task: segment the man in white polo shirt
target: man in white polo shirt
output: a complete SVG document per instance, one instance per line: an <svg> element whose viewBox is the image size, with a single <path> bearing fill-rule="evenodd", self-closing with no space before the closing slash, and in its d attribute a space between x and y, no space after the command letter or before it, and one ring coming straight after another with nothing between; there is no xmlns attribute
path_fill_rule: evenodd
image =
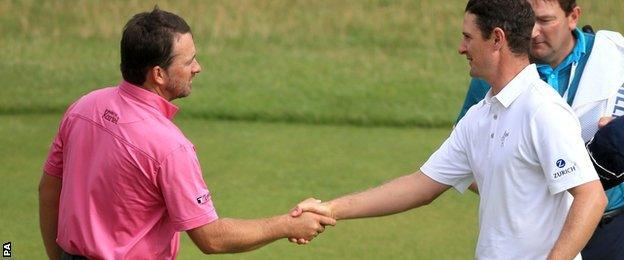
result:
<svg viewBox="0 0 624 260"><path fill-rule="evenodd" d="M470 76L484 78L493 87L484 100L472 107L454 129L450 136L422 167L421 171L401 177L378 187L356 194L344 196L325 203L312 199L300 203L291 214L295 216L304 211L311 211L342 219L378 216L392 214L428 204L452 186L463 193L474 179L481 191L479 214L480 229L476 252L476 259L571 259L577 256L590 237L600 218L606 204L606 199L596 173L585 150L577 117L556 92L540 79L534 64L530 64L528 57L530 38L535 19L531 6L524 0L470 0L467 5L463 25L463 38L458 52L466 56L470 65Z"/></svg>

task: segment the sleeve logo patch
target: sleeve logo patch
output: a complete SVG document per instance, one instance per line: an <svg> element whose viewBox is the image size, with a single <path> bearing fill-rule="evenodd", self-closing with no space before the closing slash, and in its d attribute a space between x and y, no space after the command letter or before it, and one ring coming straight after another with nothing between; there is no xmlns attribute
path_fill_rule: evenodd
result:
<svg viewBox="0 0 624 260"><path fill-rule="evenodd" d="M556 165L558 168L562 168L565 167L566 163L563 159L560 159L556 161Z"/></svg>
<svg viewBox="0 0 624 260"><path fill-rule="evenodd" d="M207 193L205 194L200 196L196 198L197 203L200 205L202 205L208 202L209 200L209 194Z"/></svg>
<svg viewBox="0 0 624 260"><path fill-rule="evenodd" d="M554 173L553 174L553 178L556 179L568 174L573 173L575 170L576 172L576 165L574 164L566 168L563 168L566 166L566 162L562 159L560 159L556 161L556 165L560 170Z"/></svg>

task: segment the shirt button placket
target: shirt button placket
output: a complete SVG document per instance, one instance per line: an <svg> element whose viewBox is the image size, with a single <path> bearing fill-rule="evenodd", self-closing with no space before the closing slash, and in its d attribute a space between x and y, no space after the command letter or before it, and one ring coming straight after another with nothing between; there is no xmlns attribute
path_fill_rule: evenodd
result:
<svg viewBox="0 0 624 260"><path fill-rule="evenodd" d="M495 146L494 143L494 139L498 123L498 104L494 103L496 104L493 104L490 110L491 116L491 122L489 132L488 158L492 156L494 151L493 150Z"/></svg>

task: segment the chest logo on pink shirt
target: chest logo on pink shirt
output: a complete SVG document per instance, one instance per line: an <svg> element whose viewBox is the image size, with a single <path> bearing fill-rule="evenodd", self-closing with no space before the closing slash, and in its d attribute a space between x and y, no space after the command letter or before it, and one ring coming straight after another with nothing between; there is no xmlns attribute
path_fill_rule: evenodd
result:
<svg viewBox="0 0 624 260"><path fill-rule="evenodd" d="M209 193L202 195L196 198L197 203L201 205L204 204L209 201Z"/></svg>
<svg viewBox="0 0 624 260"><path fill-rule="evenodd" d="M102 117L102 118L115 124L119 123L118 122L119 116L114 112L110 110L106 109Z"/></svg>

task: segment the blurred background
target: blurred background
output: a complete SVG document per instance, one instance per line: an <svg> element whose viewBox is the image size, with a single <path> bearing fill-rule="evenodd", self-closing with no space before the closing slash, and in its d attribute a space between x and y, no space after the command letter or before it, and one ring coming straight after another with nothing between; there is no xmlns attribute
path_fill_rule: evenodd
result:
<svg viewBox="0 0 624 260"><path fill-rule="evenodd" d="M285 213L299 201L310 196L326 199L375 186L391 178L415 171L445 139L462 104L469 78L465 58L457 54L465 0L391 0L331 1L327 0L137 1L0 1L0 174L3 184L0 188L0 241L13 243L13 256L18 259L40 259L45 257L38 226L37 187L43 162L63 112L73 101L92 90L120 83L119 42L124 24L136 13L151 10L155 5L182 16L192 28L202 72L194 79L192 96L173 102L182 108L174 121L196 146L206 181L221 217L254 218ZM284 240L250 253L216 256L211 258L278 259L290 257L301 259L352 259L373 258L442 259L472 259L477 235L477 195L450 190L432 205L403 214L375 219L343 221L306 246L297 246ZM624 30L620 16L624 2L617 0L577 1L583 11L580 25L590 24L596 29ZM204 257L184 234L179 259L193 259Z"/></svg>

